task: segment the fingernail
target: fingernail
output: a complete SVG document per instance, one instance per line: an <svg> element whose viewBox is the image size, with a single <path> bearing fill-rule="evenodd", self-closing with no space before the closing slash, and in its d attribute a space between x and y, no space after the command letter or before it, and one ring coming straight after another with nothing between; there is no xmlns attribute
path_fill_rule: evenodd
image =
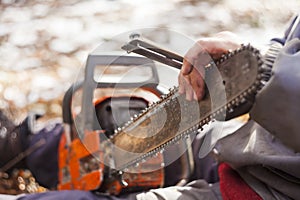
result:
<svg viewBox="0 0 300 200"><path fill-rule="evenodd" d="M193 99L194 97L194 100L198 101L199 99L197 95L194 95Z"/></svg>
<svg viewBox="0 0 300 200"><path fill-rule="evenodd" d="M186 95L186 99L187 101L191 101L193 99L188 95Z"/></svg>
<svg viewBox="0 0 300 200"><path fill-rule="evenodd" d="M178 92L179 94L183 94L183 88L181 87L179 87Z"/></svg>

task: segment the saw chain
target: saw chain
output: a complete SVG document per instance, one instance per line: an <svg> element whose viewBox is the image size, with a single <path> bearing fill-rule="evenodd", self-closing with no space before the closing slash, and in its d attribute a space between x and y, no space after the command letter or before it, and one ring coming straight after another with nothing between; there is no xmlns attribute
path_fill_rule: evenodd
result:
<svg viewBox="0 0 300 200"><path fill-rule="evenodd" d="M250 45L242 45L240 48L226 54L219 59L211 62L205 67L205 73L206 93L204 99L200 101L186 101L185 96L178 93L178 87L171 88L169 93L162 95L160 100L154 103L135 116L122 127L115 130L115 134L110 137L109 142L111 144L105 146L107 152L113 160L113 166L116 170L125 172L132 167L137 166L148 158L162 152L169 146L179 141L201 132L204 126L213 120L227 120L237 115L248 112L252 106L253 100L256 94L271 76L271 68L264 64L262 57L259 51ZM140 40L133 40L122 48L131 51L142 54L150 58L179 68L181 62L183 58L174 54L148 44ZM160 50L155 52L163 53L168 52L168 55L160 56L157 59L157 54L153 52L155 48ZM150 51L150 54L145 54Z"/></svg>

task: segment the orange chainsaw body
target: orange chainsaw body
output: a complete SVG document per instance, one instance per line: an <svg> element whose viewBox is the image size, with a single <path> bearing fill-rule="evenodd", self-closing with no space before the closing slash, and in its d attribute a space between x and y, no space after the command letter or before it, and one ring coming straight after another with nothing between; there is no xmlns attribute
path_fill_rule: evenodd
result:
<svg viewBox="0 0 300 200"><path fill-rule="evenodd" d="M86 132L83 143L79 138L74 139L68 148L66 141L66 138L64 134L62 136L59 147L59 181L60 183L58 187L59 190L69 190L73 189L86 190L94 190L98 188L101 184L103 180L104 164L98 161L97 157L101 159L103 155L99 147L101 140L100 142L99 132L95 131L91 132ZM88 144L88 150L85 144Z"/></svg>
<svg viewBox="0 0 300 200"><path fill-rule="evenodd" d="M85 191L96 190L102 188L103 192L117 195L118 194L125 191L135 191L161 187L164 182L164 172L163 168L159 167L163 161L163 155L160 154L153 158L146 161L138 166L139 169L154 167L159 169L155 171L140 173L129 173L125 172L123 175L123 180L129 185L123 186L118 179L111 182L105 182L104 177L105 167L101 160L103 157L103 153L100 148L100 139L99 134L104 134L98 131L92 131L85 134L83 141L78 138L72 141L69 147L67 147L66 138L64 134L62 136L59 147L59 182L58 189L61 190L87 190Z"/></svg>
<svg viewBox="0 0 300 200"><path fill-rule="evenodd" d="M158 74L155 64L152 60L145 58L133 56L115 55L102 55L97 52L89 54L86 65L84 81L74 83L65 94L63 101L63 119L68 128L62 136L59 146L59 179L58 190L80 190L105 192L111 194L119 194L123 192L138 191L154 188L163 187L165 180L165 169L161 167L164 163L164 156L160 153L153 158L148 159L135 168L136 173L122 172L122 177L109 177L110 168L100 161L105 157L101 144L110 137L102 137L107 133L112 131L105 128L100 121L105 121L111 116L101 115L106 110L111 110L100 106L101 112L98 108L99 104L115 107L115 105L107 104L107 99L117 99L128 98L140 107L129 108L130 114L136 114L146 107L149 102L153 102L158 100L160 95L166 93L169 88L158 87L159 83ZM135 72L132 77L127 79L124 83L114 82L110 79L123 70L124 73L119 77ZM110 82L104 82L109 79L102 82L95 79L97 70L101 72L99 78L108 75ZM75 126L74 122L78 116L81 121L81 132L79 133ZM75 99L77 96L81 97L80 103L75 105L81 108L78 111L72 107ZM142 74L145 80L136 80L137 74ZM102 126L94 128L93 124L96 120ZM130 118L123 118L123 124L131 119ZM145 169L158 169L154 171L145 172ZM121 108L118 113L124 113ZM75 93L82 92L81 96ZM118 105L125 105L122 102ZM92 116L95 112L97 116ZM126 182L125 186L122 181ZM112 93L106 92L110 90ZM98 115L100 111L100 117Z"/></svg>

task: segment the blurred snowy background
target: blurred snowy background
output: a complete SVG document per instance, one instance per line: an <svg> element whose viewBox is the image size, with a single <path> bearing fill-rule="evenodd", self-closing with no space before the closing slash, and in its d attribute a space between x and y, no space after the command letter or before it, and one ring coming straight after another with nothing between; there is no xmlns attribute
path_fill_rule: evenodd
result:
<svg viewBox="0 0 300 200"><path fill-rule="evenodd" d="M6 111L16 121L22 120L28 111L41 110L51 117L61 116L61 101L65 91L75 79L79 69L83 66L88 54L98 45L118 34L140 28L168 28L195 39L225 30L233 31L246 40L256 44L266 43L269 38L282 34L285 27L290 18L300 10L300 0L253 0L249 1L239 0L164 0L80 0L0 0L0 108Z"/></svg>

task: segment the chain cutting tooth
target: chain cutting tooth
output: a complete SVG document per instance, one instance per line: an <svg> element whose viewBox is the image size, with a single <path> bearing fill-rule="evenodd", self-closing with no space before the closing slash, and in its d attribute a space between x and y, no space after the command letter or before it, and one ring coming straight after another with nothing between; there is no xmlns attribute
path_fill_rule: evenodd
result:
<svg viewBox="0 0 300 200"><path fill-rule="evenodd" d="M254 50L253 46L252 46L249 44L247 44L246 48L254 53L256 53L252 51Z"/></svg>
<svg viewBox="0 0 300 200"><path fill-rule="evenodd" d="M231 102L232 105L235 105L237 101L236 99L233 99Z"/></svg>
<svg viewBox="0 0 300 200"><path fill-rule="evenodd" d="M234 56L233 52L232 51L228 53L228 58L232 58L230 57Z"/></svg>
<svg viewBox="0 0 300 200"><path fill-rule="evenodd" d="M238 96L235 100L235 104L234 104L236 107L240 105L239 99Z"/></svg>

